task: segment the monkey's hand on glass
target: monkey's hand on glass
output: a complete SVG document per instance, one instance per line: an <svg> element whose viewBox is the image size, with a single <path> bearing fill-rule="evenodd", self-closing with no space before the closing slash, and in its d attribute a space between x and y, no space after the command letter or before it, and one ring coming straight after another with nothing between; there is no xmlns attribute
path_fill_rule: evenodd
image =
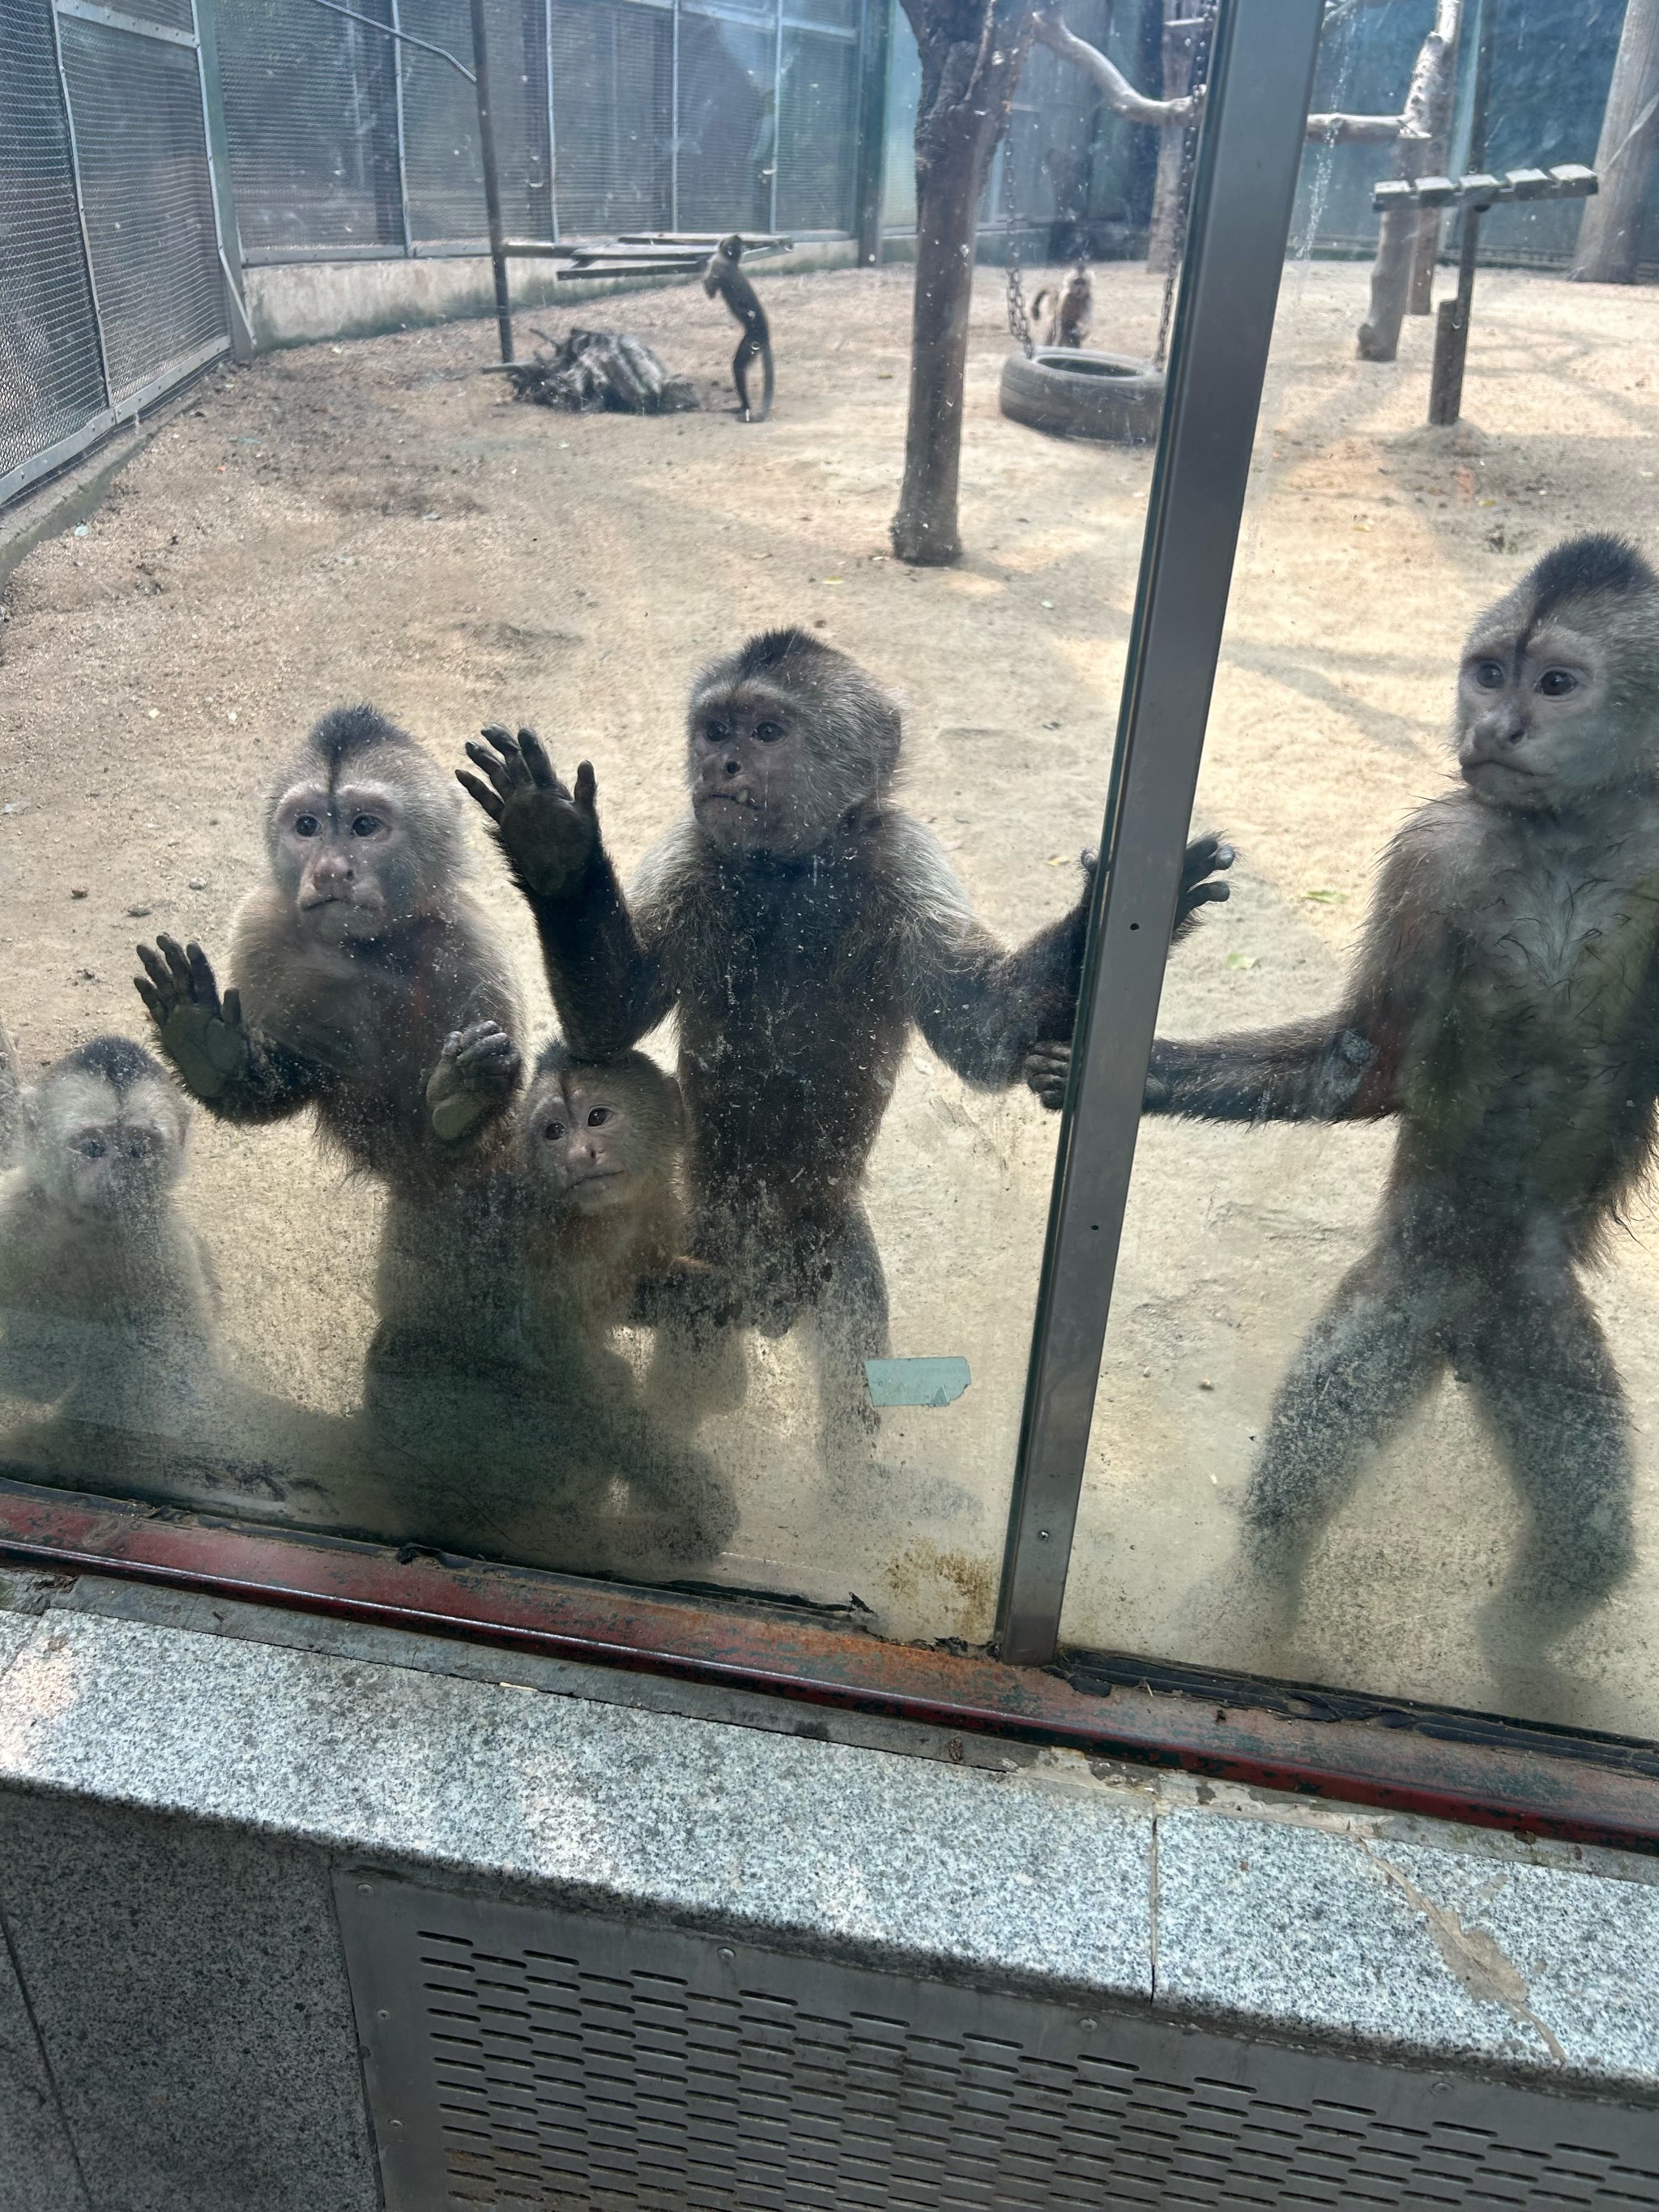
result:
<svg viewBox="0 0 1659 2212"><path fill-rule="evenodd" d="M434 1133L447 1143L455 1142L472 1131L481 1121L497 1111L511 1098L522 1069L521 1055L509 1034L495 1021L484 1019L450 1034L427 1085L426 1098Z"/></svg>
<svg viewBox="0 0 1659 2212"><path fill-rule="evenodd" d="M465 753L483 772L482 778L458 769L458 780L489 817L502 849L517 877L533 895L553 901L576 896L586 884L601 843L595 805L596 781L591 763L579 764L574 793L560 781L536 732L525 726L514 737L503 726L491 725L481 732L491 749L469 740Z"/></svg>
<svg viewBox="0 0 1659 2212"><path fill-rule="evenodd" d="M256 1048L242 1018L240 993L233 988L221 996L212 967L200 945L193 941L182 947L167 934L161 934L154 948L142 943L135 948L146 973L133 979L167 1054L187 1088L199 1099L210 1103L246 1080L253 1064Z"/></svg>

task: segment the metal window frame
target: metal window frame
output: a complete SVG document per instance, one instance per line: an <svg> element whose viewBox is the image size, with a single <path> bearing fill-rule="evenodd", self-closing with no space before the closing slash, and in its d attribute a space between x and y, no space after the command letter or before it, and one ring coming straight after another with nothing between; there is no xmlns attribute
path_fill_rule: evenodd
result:
<svg viewBox="0 0 1659 2212"><path fill-rule="evenodd" d="M1075 1036L1073 1080L1060 1131L998 1605L997 1647L1014 1664L1046 1666L1055 1652L1144 1091L1212 690L1296 189L1322 20L1322 0L1222 0L1195 170L1191 216L1170 350L1164 417L1149 505Z"/></svg>

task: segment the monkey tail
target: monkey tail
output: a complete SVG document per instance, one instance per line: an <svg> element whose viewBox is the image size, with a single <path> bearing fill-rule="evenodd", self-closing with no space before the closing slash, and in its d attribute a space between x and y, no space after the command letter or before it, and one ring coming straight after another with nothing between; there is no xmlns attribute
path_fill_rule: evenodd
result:
<svg viewBox="0 0 1659 2212"><path fill-rule="evenodd" d="M1030 301L1029 313L1032 319L1039 319L1043 310L1043 302L1051 297L1052 288L1045 286L1038 290Z"/></svg>
<svg viewBox="0 0 1659 2212"><path fill-rule="evenodd" d="M763 393L762 404L757 420L763 422L769 417L774 398L775 383L774 361L772 349L769 342L763 343L761 351L763 371Z"/></svg>

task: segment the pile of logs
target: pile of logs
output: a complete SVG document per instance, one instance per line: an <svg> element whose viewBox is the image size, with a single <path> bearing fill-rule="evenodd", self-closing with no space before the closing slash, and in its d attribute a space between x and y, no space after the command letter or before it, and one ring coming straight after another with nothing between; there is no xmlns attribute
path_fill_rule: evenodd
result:
<svg viewBox="0 0 1659 2212"><path fill-rule="evenodd" d="M515 398L572 412L609 411L652 414L696 410L700 403L690 379L670 374L652 350L637 339L620 332L573 329L561 343L538 332L552 351L537 353L530 362L493 365L488 373L506 375L511 382Z"/></svg>

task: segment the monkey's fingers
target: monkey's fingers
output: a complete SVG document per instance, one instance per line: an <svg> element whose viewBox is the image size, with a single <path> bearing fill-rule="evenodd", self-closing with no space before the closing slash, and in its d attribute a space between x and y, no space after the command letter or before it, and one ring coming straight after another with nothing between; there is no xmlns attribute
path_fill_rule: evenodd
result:
<svg viewBox="0 0 1659 2212"><path fill-rule="evenodd" d="M591 815L595 811L596 792L596 778L592 762L584 761L579 764L576 775L574 801L578 810Z"/></svg>
<svg viewBox="0 0 1659 2212"><path fill-rule="evenodd" d="M221 1011L222 1020L228 1029L240 1030L243 1024L239 988L233 987L224 992Z"/></svg>
<svg viewBox="0 0 1659 2212"><path fill-rule="evenodd" d="M151 1018L159 1027L165 1018L162 1003L155 986L144 977L135 976L132 980Z"/></svg>
<svg viewBox="0 0 1659 2212"><path fill-rule="evenodd" d="M472 740L466 743L465 749L470 759L483 771L492 788L504 799L510 798L515 789L527 787L530 779L513 740L503 733L491 741L498 746L499 758Z"/></svg>
<svg viewBox="0 0 1659 2212"><path fill-rule="evenodd" d="M157 949L165 959L168 971L167 981L176 1003L193 1003L196 996L195 982L187 951L168 934L159 934L156 942Z"/></svg>
<svg viewBox="0 0 1659 2212"><path fill-rule="evenodd" d="M216 980L211 965L199 944L191 940L185 947L185 957L191 981L192 995L197 1004L211 1016L219 1016L222 1012Z"/></svg>
<svg viewBox="0 0 1659 2212"><path fill-rule="evenodd" d="M492 821L500 823L503 811L503 802L495 791L464 770L456 770L457 780L483 810Z"/></svg>
<svg viewBox="0 0 1659 2212"><path fill-rule="evenodd" d="M535 731L528 727L520 727L518 741L520 754L529 769L531 779L537 787L552 790L563 798L568 795L557 776L544 746Z"/></svg>
<svg viewBox="0 0 1659 2212"><path fill-rule="evenodd" d="M158 951L147 945L141 943L135 947L158 1001L165 1006L174 1003L177 995L173 980L167 966Z"/></svg>
<svg viewBox="0 0 1659 2212"><path fill-rule="evenodd" d="M1226 902L1231 897L1231 886L1224 881L1206 879L1188 887L1183 892L1182 902L1183 910L1188 911L1205 902Z"/></svg>
<svg viewBox="0 0 1659 2212"><path fill-rule="evenodd" d="M446 1040L445 1050L458 1052L476 1045L489 1036L503 1037L507 1035L499 1024L489 1018L483 1018L462 1027Z"/></svg>

